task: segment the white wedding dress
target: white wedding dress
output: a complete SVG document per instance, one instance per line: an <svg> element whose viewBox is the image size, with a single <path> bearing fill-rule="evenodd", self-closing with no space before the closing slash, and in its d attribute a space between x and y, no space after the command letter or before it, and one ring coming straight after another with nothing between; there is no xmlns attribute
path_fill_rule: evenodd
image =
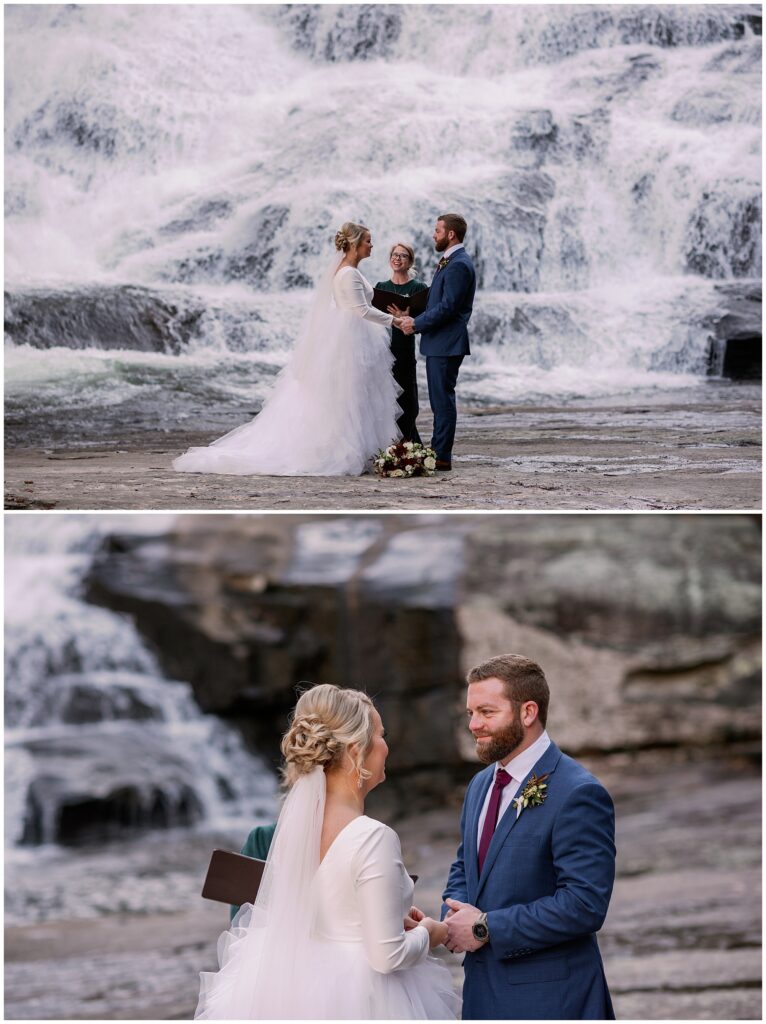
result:
<svg viewBox="0 0 766 1024"><path fill-rule="evenodd" d="M337 258L321 281L289 363L283 369L257 417L205 447L194 447L172 462L176 471L238 475L359 475L370 467L371 456L401 436L396 422L401 413L396 397L402 392L392 376L393 357L390 350L390 328L393 318L371 306L373 287L355 267L338 268Z"/></svg>
<svg viewBox="0 0 766 1024"><path fill-rule="evenodd" d="M245 904L219 942L220 971L202 974L197 1019L455 1019L459 1004L447 967L429 955L429 935L423 925L404 932L403 919L411 907L414 885L403 865L398 837L388 826L362 815L341 830L319 865L318 858L324 800L324 773L320 767L294 784L280 818L255 906ZM319 815L310 810L321 802Z"/></svg>

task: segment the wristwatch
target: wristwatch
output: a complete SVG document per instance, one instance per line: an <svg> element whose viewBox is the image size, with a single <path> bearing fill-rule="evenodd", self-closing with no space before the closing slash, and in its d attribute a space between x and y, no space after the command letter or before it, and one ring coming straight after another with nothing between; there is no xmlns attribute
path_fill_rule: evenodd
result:
<svg viewBox="0 0 766 1024"><path fill-rule="evenodd" d="M487 913L481 913L480 915L472 927L472 932L475 939L480 942L487 942L489 939L489 931L487 921Z"/></svg>

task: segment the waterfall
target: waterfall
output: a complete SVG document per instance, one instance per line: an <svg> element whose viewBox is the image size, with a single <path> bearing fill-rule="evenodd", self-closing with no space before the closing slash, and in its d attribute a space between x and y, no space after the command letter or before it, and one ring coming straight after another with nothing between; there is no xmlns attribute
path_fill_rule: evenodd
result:
<svg viewBox="0 0 766 1024"><path fill-rule="evenodd" d="M218 827L233 823L246 830L259 820L271 820L275 811L276 782L262 760L246 750L238 733L222 721L199 711L188 684L163 678L156 660L128 618L84 602L79 595L80 584L105 536L112 529L155 534L171 527L171 517L56 516L41 529L39 516L19 514L6 521L6 633L5 656L6 706L6 837L8 844L73 843L106 838L129 831L201 824Z"/></svg>
<svg viewBox="0 0 766 1024"><path fill-rule="evenodd" d="M362 269L374 281L387 277L387 247L399 238L413 242L423 277L430 279L434 259L430 237L436 215L454 209L466 215L479 284L465 399L474 403L620 393L639 387L700 383L710 371L715 326L728 311L727 283L755 289L761 272L760 9L755 5L546 5L18 6L6 8L7 72L6 154L8 410L31 430L35 412L59 413L75 435L91 436L113 409L146 411L148 423L213 423L222 404L235 422L257 407L285 359L336 225L346 219L364 221L372 230L375 252ZM92 422L79 413L85 395L94 410Z"/></svg>

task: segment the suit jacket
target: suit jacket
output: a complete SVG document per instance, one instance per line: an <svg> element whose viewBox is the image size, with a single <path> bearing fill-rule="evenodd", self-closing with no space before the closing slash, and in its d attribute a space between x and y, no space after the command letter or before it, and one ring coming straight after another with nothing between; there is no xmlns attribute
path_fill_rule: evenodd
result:
<svg viewBox="0 0 766 1024"><path fill-rule="evenodd" d="M595 933L601 928L607 912L615 875L614 808L608 792L591 774L552 743L529 774L549 774L544 803L525 808L518 817L513 803L499 820L480 875L478 871L478 823L485 796L493 780L494 764L474 776L466 793L461 821L462 842L450 871L444 896L469 903L487 913L490 941L474 953L466 953L463 1019L614 1019L614 1014Z"/></svg>
<svg viewBox="0 0 766 1024"><path fill-rule="evenodd" d="M261 860L265 860L276 829L276 824L265 826L259 826L251 830L240 852L246 856ZM232 905L230 909L230 919L234 917L240 907Z"/></svg>
<svg viewBox="0 0 766 1024"><path fill-rule="evenodd" d="M476 287L476 276L472 262L465 249L461 248L451 255L446 266L435 274L430 290L426 310L414 319L414 330L421 334L420 351L423 356L453 356L470 354L467 325L471 315Z"/></svg>

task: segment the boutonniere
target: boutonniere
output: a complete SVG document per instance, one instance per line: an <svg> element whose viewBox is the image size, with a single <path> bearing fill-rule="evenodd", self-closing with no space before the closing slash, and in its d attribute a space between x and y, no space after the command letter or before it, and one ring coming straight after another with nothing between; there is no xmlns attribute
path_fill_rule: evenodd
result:
<svg viewBox="0 0 766 1024"><path fill-rule="evenodd" d="M449 258L442 257L438 263L437 270L443 269L449 263Z"/></svg>
<svg viewBox="0 0 766 1024"><path fill-rule="evenodd" d="M542 805L547 796L547 784L545 781L549 776L549 772L539 777L532 775L525 786L520 795L513 800L513 804L517 810L517 820L523 809L527 807L533 807Z"/></svg>

